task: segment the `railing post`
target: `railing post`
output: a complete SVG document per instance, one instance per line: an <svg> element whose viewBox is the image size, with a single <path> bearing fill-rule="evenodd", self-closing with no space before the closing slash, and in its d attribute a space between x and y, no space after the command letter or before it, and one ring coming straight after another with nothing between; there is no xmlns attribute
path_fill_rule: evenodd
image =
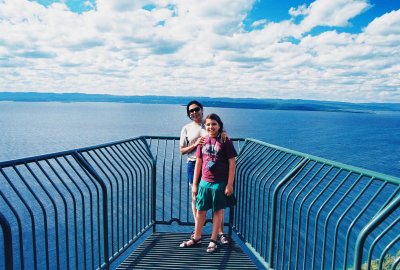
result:
<svg viewBox="0 0 400 270"><path fill-rule="evenodd" d="M229 224L228 233L230 237L232 234L232 227L234 220L234 207L230 207L229 210Z"/></svg>
<svg viewBox="0 0 400 270"><path fill-rule="evenodd" d="M274 265L274 242L276 230L276 211L278 200L278 193L281 188L288 181L296 174L300 171L307 162L309 158L304 158L300 163L281 180L277 185L273 193L273 196L271 208L271 218L270 239L270 243L269 260L268 262L270 269L273 269Z"/></svg>
<svg viewBox="0 0 400 270"><path fill-rule="evenodd" d="M13 269L13 257L12 242L12 238L11 227L9 223L1 212L0 213L0 224L2 228L4 237L4 243L5 263L5 269Z"/></svg>
<svg viewBox="0 0 400 270"><path fill-rule="evenodd" d="M99 183L101 187L103 200L102 199L103 213L103 228L104 248L104 265L105 269L109 269L109 254L108 231L108 199L107 188L104 182L101 178L88 162L76 151L72 153L72 155L77 162L91 175L93 176L95 180Z"/></svg>
<svg viewBox="0 0 400 270"><path fill-rule="evenodd" d="M156 162L153 158L152 165L152 203L152 218L154 223L153 228L153 233L156 232Z"/></svg>
<svg viewBox="0 0 400 270"><path fill-rule="evenodd" d="M369 222L363 229L358 236L357 239L355 247L354 258L354 269L357 270L361 270L362 264L363 250L365 242L366 239L371 232L378 226L394 211L400 207L400 195L399 195L388 205Z"/></svg>
<svg viewBox="0 0 400 270"><path fill-rule="evenodd" d="M147 142L147 137L141 137L141 139L146 147L147 150L150 157L152 161L152 179L151 177L152 184L152 193L151 191L152 197L152 211L153 229L153 233L156 232L156 185L157 169L156 171L157 160L158 159L154 158L149 145Z"/></svg>

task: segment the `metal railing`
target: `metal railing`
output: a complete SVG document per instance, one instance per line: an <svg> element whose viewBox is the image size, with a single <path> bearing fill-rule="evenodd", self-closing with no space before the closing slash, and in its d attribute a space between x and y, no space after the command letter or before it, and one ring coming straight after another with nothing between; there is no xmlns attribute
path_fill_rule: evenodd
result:
<svg viewBox="0 0 400 270"><path fill-rule="evenodd" d="M0 163L0 221L2 229L0 233L0 269L91 269L108 268L117 257L147 230L154 224L154 202L152 201L154 184L154 163L144 137L76 150Z"/></svg>
<svg viewBox="0 0 400 270"><path fill-rule="evenodd" d="M157 170L156 185L156 196L155 194L157 208L155 221L156 225L177 225L190 226L193 231L194 221L191 206L191 192L187 179L186 156L181 155L179 149L179 137L168 137L146 136L149 146L154 158ZM232 138L235 147L239 152L244 139ZM228 208L225 214L225 225L229 226L229 218L230 212ZM167 231L175 230L182 231L182 227L173 226L175 228L167 227ZM212 212L208 213L206 222L210 223L212 220Z"/></svg>
<svg viewBox="0 0 400 270"><path fill-rule="evenodd" d="M237 161L236 185L235 192L238 198L238 204L235 208L234 231L243 239L258 258L265 263L265 268L278 269L398 269L400 254L400 179L353 167L257 141L249 138L244 145ZM374 264L378 264L379 268L375 268Z"/></svg>
<svg viewBox="0 0 400 270"><path fill-rule="evenodd" d="M190 192L186 177L186 161L179 151L179 138L147 136L103 145L59 153L0 163L0 269L106 269L146 232L166 227L181 230L178 226L193 226ZM233 139L238 152L235 191L238 201L234 211L225 211L225 221L267 269L375 269L375 263L383 269L397 269L400 265L400 179L348 166L253 140Z"/></svg>

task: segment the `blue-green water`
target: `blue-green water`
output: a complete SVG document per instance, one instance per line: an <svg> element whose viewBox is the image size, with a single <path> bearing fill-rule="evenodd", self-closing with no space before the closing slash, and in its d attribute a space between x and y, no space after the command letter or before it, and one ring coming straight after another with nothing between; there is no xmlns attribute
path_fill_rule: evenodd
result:
<svg viewBox="0 0 400 270"><path fill-rule="evenodd" d="M190 120L186 117L185 106L158 104L108 103L44 103L0 102L0 161L56 152L130 138L142 135L178 136L182 126ZM223 108L213 108L207 107L206 113L216 112L220 115L228 132L231 137L251 137L273 144L351 165L399 177L400 171L400 113L392 112L360 113L285 111Z"/></svg>
<svg viewBox="0 0 400 270"><path fill-rule="evenodd" d="M182 126L189 121L183 106L110 103L24 103L0 102L0 161L26 157L93 145L145 135L178 136ZM398 136L400 129L400 113L380 113L370 114L293 111L276 111L241 109L206 108L206 113L215 112L221 116L227 131L231 137L252 137L266 142L348 164L400 177L400 140ZM0 254L3 254L2 245L0 245ZM0 229L0 240L4 237ZM0 258L0 270L3 262Z"/></svg>

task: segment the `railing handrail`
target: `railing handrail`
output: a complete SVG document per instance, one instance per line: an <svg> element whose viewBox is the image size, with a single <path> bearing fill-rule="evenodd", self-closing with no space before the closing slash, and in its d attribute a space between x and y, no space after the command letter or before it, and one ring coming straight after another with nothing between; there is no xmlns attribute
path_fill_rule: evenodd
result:
<svg viewBox="0 0 400 270"><path fill-rule="evenodd" d="M75 152L82 152L109 146L127 142L131 141L136 139L143 138L143 136L138 136L128 139L121 140L105 143L99 144L91 146L72 149L64 151L60 151L52 153L33 156L23 158L13 159L5 161L0 161L0 168L5 167L16 165L18 165L31 162L45 160L51 158L61 157L66 155L70 155L74 153Z"/></svg>
<svg viewBox="0 0 400 270"><path fill-rule="evenodd" d="M400 184L400 178L390 175L381 173L367 169L331 160L313 155L264 142L257 139L251 138L237 138L235 137L231 140L251 141L270 147L290 153L296 154L305 158L309 157L310 158L339 167L345 168L354 171L364 174L368 174L377 178L381 178L396 184ZM143 136L139 136L128 139L120 140L86 147L78 148L70 150L62 151L46 154L15 159L4 161L0 161L0 167L4 167L12 165L18 165L29 162L43 160L50 158L59 157L70 154L74 152L79 152L98 148L117 144L130 141L136 139L142 138L149 139L161 139L176 140L180 138L176 136L161 136L145 135Z"/></svg>
<svg viewBox="0 0 400 270"><path fill-rule="evenodd" d="M362 174L369 175L373 177L387 181L396 184L400 184L400 178L390 175L381 173L363 168L356 166L350 165L343 163L324 158L309 154L294 150L279 146L261 141L256 139L250 138L246 138L245 141L250 141L269 147L289 153L295 154L304 158L309 158L323 163L328 164Z"/></svg>

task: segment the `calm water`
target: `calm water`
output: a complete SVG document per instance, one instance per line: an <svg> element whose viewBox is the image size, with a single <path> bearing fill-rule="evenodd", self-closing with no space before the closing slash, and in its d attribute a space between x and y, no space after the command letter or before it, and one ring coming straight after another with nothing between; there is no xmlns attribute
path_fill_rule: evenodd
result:
<svg viewBox="0 0 400 270"><path fill-rule="evenodd" d="M183 125L191 120L186 117L185 106L109 103L28 103L0 102L0 161L61 151L125 139L143 135L178 136ZM366 114L294 111L277 111L242 109L206 108L206 113L215 112L221 116L230 137L252 137L273 144L332 160L400 177L400 113L386 113ZM4 237L0 229L0 240ZM0 269L2 269L2 261L0 257ZM0 244L0 254L3 254L2 248ZM298 221L293 220L293 225Z"/></svg>
<svg viewBox="0 0 400 270"><path fill-rule="evenodd" d="M145 135L179 136L181 127L190 120L186 116L185 107L173 105L126 104L120 103L40 103L0 102L0 161L14 159L83 147ZM351 165L399 177L400 173L400 113L381 112L372 114L261 110L221 108L205 108L206 113L214 112L220 115L230 137L250 137L273 144Z"/></svg>

